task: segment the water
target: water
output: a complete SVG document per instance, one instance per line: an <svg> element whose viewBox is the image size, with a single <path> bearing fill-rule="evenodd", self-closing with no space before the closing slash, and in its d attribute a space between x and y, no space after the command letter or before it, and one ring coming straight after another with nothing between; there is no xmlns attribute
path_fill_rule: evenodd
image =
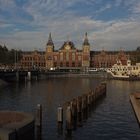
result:
<svg viewBox="0 0 140 140"><path fill-rule="evenodd" d="M129 98L130 93L136 92L140 91L140 82L118 81L113 80L107 81L107 95L98 105L91 114L87 121L83 122L83 126L78 128L72 133L72 137L66 137L64 130L63 135L59 135L57 132L57 125L56 121L57 111L57 107L72 99L77 96L87 92L91 89L94 89L103 79L85 78L51 78L46 80L40 81L17 84L12 84L6 87L0 89L0 110L15 110L29 112L33 114L35 113L37 103L41 103L43 106L43 140L61 140L65 139L76 140L80 139L81 140L140 140L140 129L136 119L130 103Z"/></svg>

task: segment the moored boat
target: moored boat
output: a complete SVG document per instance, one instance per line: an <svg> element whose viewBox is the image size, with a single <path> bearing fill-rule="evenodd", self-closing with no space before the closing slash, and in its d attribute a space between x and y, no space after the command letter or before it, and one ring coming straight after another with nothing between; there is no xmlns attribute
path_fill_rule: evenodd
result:
<svg viewBox="0 0 140 140"><path fill-rule="evenodd" d="M131 65L131 61L129 60L128 60L126 65L123 65L119 59L117 62L117 63L112 66L112 68L109 68L105 71L107 71L107 75L109 76L106 76L110 79L126 80L140 80L140 63L136 63L136 65Z"/></svg>

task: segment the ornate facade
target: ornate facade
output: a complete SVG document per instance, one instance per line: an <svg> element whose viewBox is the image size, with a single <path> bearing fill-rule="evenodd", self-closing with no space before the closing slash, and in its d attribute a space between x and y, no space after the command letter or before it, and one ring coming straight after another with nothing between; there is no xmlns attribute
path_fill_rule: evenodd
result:
<svg viewBox="0 0 140 140"><path fill-rule="evenodd" d="M24 52L21 61L21 67L25 69L37 68L44 69L54 69L52 68L59 69L85 69L89 67L100 68L104 68L111 67L118 61L116 60L121 60L122 64L126 64L129 55L124 52L125 51L113 52L109 51L107 52L103 50L99 52L93 51L90 50L90 45L88 40L87 33L85 34L84 41L82 45L82 49L80 50L77 49L72 41L66 40L60 48L61 49L55 50L55 45L54 45L50 32L48 40L46 44L46 51L44 52L40 52L36 51L32 52Z"/></svg>
<svg viewBox="0 0 140 140"><path fill-rule="evenodd" d="M73 42L69 41L69 40L65 42L59 50L55 50L55 48L54 44L52 40L51 34L49 34L48 43L47 41L46 47L46 51L41 53L41 52L36 51L32 52L28 52L24 53L22 58L21 61L21 65L22 67L27 69L34 68L49 69L53 68L66 69L79 69L83 68L90 67L90 45L88 40L87 33L85 35L84 41L82 46L82 50L78 50L75 46Z"/></svg>
<svg viewBox="0 0 140 140"><path fill-rule="evenodd" d="M74 43L70 41L68 41L64 42L64 43L60 49L56 51L54 48L54 46L50 33L48 41L46 45L47 47L46 46L45 58L46 68L49 69L54 67L55 68L60 68L58 69L65 68L74 68L89 67L90 65L90 45L88 41L87 34L86 32L85 37L82 50L80 50L76 49Z"/></svg>

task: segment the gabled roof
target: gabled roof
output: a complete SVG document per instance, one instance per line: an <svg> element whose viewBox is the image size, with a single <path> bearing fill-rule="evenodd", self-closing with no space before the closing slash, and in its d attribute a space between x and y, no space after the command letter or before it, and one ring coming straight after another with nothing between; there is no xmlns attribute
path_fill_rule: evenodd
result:
<svg viewBox="0 0 140 140"><path fill-rule="evenodd" d="M64 43L60 49L61 50L65 49L65 46L68 45L72 48L70 49L74 49L75 50L76 49L73 42L71 41L66 41L68 42L64 42Z"/></svg>

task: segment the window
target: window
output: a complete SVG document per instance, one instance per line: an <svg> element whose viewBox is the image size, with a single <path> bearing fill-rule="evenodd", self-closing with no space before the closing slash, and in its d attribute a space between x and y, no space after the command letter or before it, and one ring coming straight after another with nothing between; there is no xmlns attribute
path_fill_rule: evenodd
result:
<svg viewBox="0 0 140 140"><path fill-rule="evenodd" d="M60 56L60 61L63 61L63 53L61 51Z"/></svg>
<svg viewBox="0 0 140 140"><path fill-rule="evenodd" d="M66 67L69 67L69 62L66 62Z"/></svg>
<svg viewBox="0 0 140 140"><path fill-rule="evenodd" d="M75 67L75 62L72 62L72 67Z"/></svg>
<svg viewBox="0 0 140 140"><path fill-rule="evenodd" d="M54 62L54 67L58 66L57 65L57 62Z"/></svg>
<svg viewBox="0 0 140 140"><path fill-rule="evenodd" d="M75 61L75 53L72 53L72 61Z"/></svg>
<svg viewBox="0 0 140 140"><path fill-rule="evenodd" d="M66 61L69 61L69 52L66 52Z"/></svg>
<svg viewBox="0 0 140 140"><path fill-rule="evenodd" d="M57 61L57 56L54 56L54 60Z"/></svg>
<svg viewBox="0 0 140 140"><path fill-rule="evenodd" d="M78 61L81 61L81 56L78 56Z"/></svg>
<svg viewBox="0 0 140 140"><path fill-rule="evenodd" d="M61 67L63 67L63 63L61 61L60 66Z"/></svg>
<svg viewBox="0 0 140 140"><path fill-rule="evenodd" d="M79 61L78 66L79 67L81 67L81 63Z"/></svg>

